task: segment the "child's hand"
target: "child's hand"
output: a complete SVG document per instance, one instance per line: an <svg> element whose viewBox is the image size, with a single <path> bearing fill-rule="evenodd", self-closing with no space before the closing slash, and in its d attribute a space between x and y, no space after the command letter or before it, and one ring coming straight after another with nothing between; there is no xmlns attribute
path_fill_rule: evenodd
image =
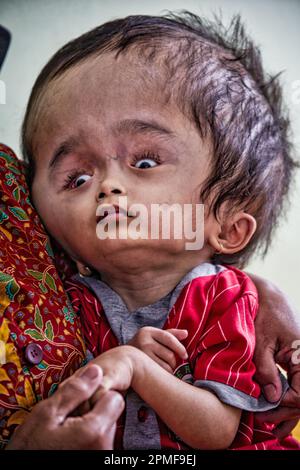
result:
<svg viewBox="0 0 300 470"><path fill-rule="evenodd" d="M111 349L101 354L90 362L95 363L101 367L103 374L102 388L107 389L112 389L120 391L125 391L131 386L134 370L133 361L135 353L135 349L130 346L122 345Z"/></svg>
<svg viewBox="0 0 300 470"><path fill-rule="evenodd" d="M188 336L187 330L179 329L162 330L154 327L142 327L128 344L133 346L141 350L167 371L173 374L173 371L176 366L176 355L183 359L188 357L185 347L179 342Z"/></svg>
<svg viewBox="0 0 300 470"><path fill-rule="evenodd" d="M141 363L141 353L131 346L123 345L111 349L101 354L91 361L91 363L95 363L100 366L103 372L103 377L102 384L90 399L88 403L84 403L84 409L94 406L97 401L101 399L104 394L109 390L116 390L120 392L125 392L130 388L133 378L135 370Z"/></svg>

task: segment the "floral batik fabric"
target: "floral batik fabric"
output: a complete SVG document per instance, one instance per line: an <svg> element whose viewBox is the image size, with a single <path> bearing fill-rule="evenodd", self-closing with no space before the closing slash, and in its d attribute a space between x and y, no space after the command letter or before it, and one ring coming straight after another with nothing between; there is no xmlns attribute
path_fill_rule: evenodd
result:
<svg viewBox="0 0 300 470"><path fill-rule="evenodd" d="M41 222L29 199L29 192L26 184L24 166L9 148L0 144L0 197L1 201L0 212L0 447L4 447L17 426L22 422L35 403L50 396L64 379L68 377L85 362L86 352L82 336L79 318L75 315L58 274L49 239ZM59 259L61 269L63 261Z"/></svg>

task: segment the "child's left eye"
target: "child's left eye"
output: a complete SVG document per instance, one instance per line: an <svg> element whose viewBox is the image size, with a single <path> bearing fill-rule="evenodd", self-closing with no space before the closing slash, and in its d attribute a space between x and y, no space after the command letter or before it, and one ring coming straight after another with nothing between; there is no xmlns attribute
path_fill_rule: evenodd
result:
<svg viewBox="0 0 300 470"><path fill-rule="evenodd" d="M147 155L136 157L133 163L133 165L135 168L144 169L152 168L159 165L160 163L160 159L158 155L153 155L147 154Z"/></svg>
<svg viewBox="0 0 300 470"><path fill-rule="evenodd" d="M151 168L157 165L157 162L154 161L150 159L143 159L133 165L137 168L143 169L147 168Z"/></svg>

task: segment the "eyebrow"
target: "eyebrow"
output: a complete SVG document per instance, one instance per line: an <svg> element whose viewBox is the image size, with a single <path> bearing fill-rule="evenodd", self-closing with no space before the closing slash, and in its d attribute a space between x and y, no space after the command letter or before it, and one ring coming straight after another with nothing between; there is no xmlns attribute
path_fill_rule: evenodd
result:
<svg viewBox="0 0 300 470"><path fill-rule="evenodd" d="M71 136L60 143L58 147L56 148L50 161L48 167L51 171L55 168L54 167L58 166L62 159L66 156L70 154L80 145L80 141L78 137L72 136Z"/></svg>
<svg viewBox="0 0 300 470"><path fill-rule="evenodd" d="M144 134L155 134L161 136L173 137L175 136L174 132L157 122L153 120L148 121L136 119L126 119L117 123L113 128L113 133L130 133L135 134L133 133Z"/></svg>
<svg viewBox="0 0 300 470"><path fill-rule="evenodd" d="M122 134L150 134L170 138L175 137L175 133L153 120L147 121L136 119L125 119L114 125L112 130L115 135ZM70 136L70 137L61 142L55 150L48 166L49 170L52 170L59 165L62 160L76 150L82 142L82 137L74 136Z"/></svg>

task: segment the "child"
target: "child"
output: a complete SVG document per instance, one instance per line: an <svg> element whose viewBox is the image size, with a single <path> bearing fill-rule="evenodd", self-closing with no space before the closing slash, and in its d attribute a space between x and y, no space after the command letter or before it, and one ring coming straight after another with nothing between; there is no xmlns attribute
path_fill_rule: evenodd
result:
<svg viewBox="0 0 300 470"><path fill-rule="evenodd" d="M28 176L34 203L48 231L76 262L81 275L71 281L69 291L75 309L80 312L87 345L105 374L107 387L127 392L126 415L118 428L115 448L283 449L300 447L290 437L279 443L269 426L255 424L254 412L276 407L264 400L254 379L254 320L257 308L257 293L250 279L232 265L242 267L257 248L268 244L290 182L293 166L286 135L287 122L281 115L279 87L276 80L265 81L258 51L246 37L238 19L233 22L233 36L226 35L219 24L205 23L194 15L186 14L181 17L130 17L105 24L67 44L46 65L34 86L23 125L24 157L31 167ZM153 204L205 204L204 245L200 250L186 250L187 237L163 239L125 237L134 216L129 207L136 203L143 204L149 214ZM119 228L119 238L98 239L96 227L111 219ZM128 211L121 201L128 199ZM102 217L95 213L100 206Z"/></svg>

